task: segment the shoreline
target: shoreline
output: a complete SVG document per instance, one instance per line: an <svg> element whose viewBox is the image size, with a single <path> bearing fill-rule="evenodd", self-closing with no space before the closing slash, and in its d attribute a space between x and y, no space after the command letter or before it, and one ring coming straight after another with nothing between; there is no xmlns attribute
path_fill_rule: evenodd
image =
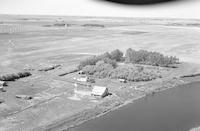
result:
<svg viewBox="0 0 200 131"><path fill-rule="evenodd" d="M163 86L156 88L153 90L149 92L144 90L145 93L144 94L140 94L136 96L133 98L129 98L128 100L122 101L118 100L121 98L113 98L111 99L115 101L114 105L112 104L111 104L106 107L99 105L96 106L92 108L84 110L78 113L78 115L76 114L71 116L71 117L60 120L44 127L43 126L43 130L53 131L62 130L69 131L74 128L86 122L94 119L105 115L109 113L127 105L133 103L137 100L147 97L150 95L154 95L155 93L159 93L167 90L170 89L178 87L181 85L183 85L191 83L196 81L200 81L200 79L195 77L190 77L194 79L188 81L187 78L177 79L173 82L175 82L173 86L171 86L163 87ZM167 80L167 83L169 83L173 81L175 79L170 79L172 80ZM182 80L182 79L186 79L186 80ZM42 128L37 128L40 129ZM115 97L114 95L113 97Z"/></svg>

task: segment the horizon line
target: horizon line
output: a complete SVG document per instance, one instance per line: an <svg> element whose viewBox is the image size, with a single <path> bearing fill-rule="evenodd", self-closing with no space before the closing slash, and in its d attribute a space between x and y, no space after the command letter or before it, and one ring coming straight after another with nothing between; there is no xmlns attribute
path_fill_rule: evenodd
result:
<svg viewBox="0 0 200 131"><path fill-rule="evenodd" d="M162 17L158 16L160 17L152 16L154 17L144 16L140 17L136 16L103 16L103 15L101 16L97 15L99 16L89 15L70 15L54 14L14 14L0 13L0 15L8 15L12 16L10 15L17 16L45 16L49 17L47 16L51 17L49 16L58 17L83 17L88 18L86 17L101 18L123 18L132 19L130 18L135 19L133 18L138 19L176 19L191 20L200 20L200 18L190 18L184 17L186 18L178 17Z"/></svg>

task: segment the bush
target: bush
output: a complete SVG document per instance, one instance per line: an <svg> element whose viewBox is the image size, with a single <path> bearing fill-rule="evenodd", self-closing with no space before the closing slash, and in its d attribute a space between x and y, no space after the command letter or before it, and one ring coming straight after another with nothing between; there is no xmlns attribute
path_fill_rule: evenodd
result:
<svg viewBox="0 0 200 131"><path fill-rule="evenodd" d="M2 76L1 76L0 80L3 81L14 81L15 79L19 79L19 76L16 74L7 74Z"/></svg>
<svg viewBox="0 0 200 131"><path fill-rule="evenodd" d="M88 65L82 68L82 70L83 74L92 75L95 73L94 67L95 69L94 65Z"/></svg>
<svg viewBox="0 0 200 131"><path fill-rule="evenodd" d="M16 74L20 77L19 78L27 77L31 75L31 73L29 72L20 72Z"/></svg>
<svg viewBox="0 0 200 131"><path fill-rule="evenodd" d="M112 60L108 58L106 58L102 59L103 62L111 65L112 65L113 68L116 68L117 66L117 64L115 60Z"/></svg>

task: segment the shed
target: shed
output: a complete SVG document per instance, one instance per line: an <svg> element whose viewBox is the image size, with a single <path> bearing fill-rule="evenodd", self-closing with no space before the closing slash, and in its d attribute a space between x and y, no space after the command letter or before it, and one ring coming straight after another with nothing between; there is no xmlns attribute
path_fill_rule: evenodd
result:
<svg viewBox="0 0 200 131"><path fill-rule="evenodd" d="M77 81L83 82L87 82L88 78L89 77L84 76L86 77L83 77L77 78Z"/></svg>
<svg viewBox="0 0 200 131"><path fill-rule="evenodd" d="M77 73L80 74L84 74L82 70L81 70Z"/></svg>
<svg viewBox="0 0 200 131"><path fill-rule="evenodd" d="M4 81L0 81L0 88L4 86L6 86L6 82Z"/></svg>
<svg viewBox="0 0 200 131"><path fill-rule="evenodd" d="M92 93L90 93L94 96L105 97L108 93L108 88L107 87L95 86L94 86L92 90Z"/></svg>
<svg viewBox="0 0 200 131"><path fill-rule="evenodd" d="M118 79L120 82L125 83L127 82L126 79Z"/></svg>
<svg viewBox="0 0 200 131"><path fill-rule="evenodd" d="M34 98L32 96L24 95L16 95L16 98L27 100L30 100Z"/></svg>

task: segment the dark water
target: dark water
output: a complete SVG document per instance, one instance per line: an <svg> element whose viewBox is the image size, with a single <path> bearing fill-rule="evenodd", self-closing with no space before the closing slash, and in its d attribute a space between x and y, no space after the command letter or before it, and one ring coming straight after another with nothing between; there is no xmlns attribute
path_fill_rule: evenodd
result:
<svg viewBox="0 0 200 131"><path fill-rule="evenodd" d="M121 108L106 115L87 122L71 130L72 131L188 131L192 128L200 125L200 82L197 82L181 86L159 93L158 93L153 96L149 96L145 98L138 100L134 103Z"/></svg>

